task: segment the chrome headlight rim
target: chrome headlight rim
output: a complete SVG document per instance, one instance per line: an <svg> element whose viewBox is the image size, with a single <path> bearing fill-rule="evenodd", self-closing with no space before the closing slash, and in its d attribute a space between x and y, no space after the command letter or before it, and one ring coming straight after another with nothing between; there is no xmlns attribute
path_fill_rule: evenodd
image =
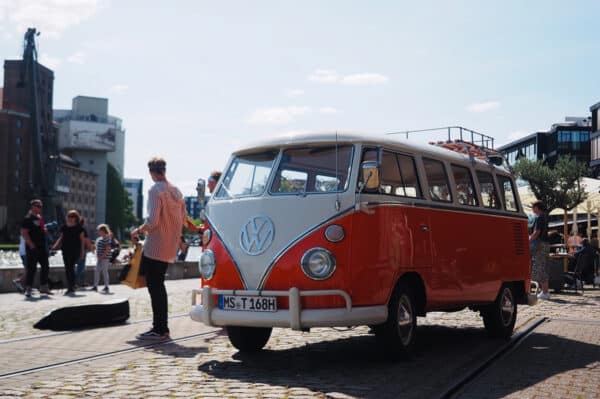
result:
<svg viewBox="0 0 600 399"><path fill-rule="evenodd" d="M335 271L337 266L335 257L332 252L325 248L321 247L315 247L306 251L303 255L300 262L302 271L309 278L318 281L322 281L328 279L333 275ZM309 265L310 258L317 253L324 255L328 258L329 261L327 273L319 276L312 273L311 272Z"/></svg>
<svg viewBox="0 0 600 399"><path fill-rule="evenodd" d="M209 249L205 249L207 250L203 251L201 257L200 255L199 264L200 274L204 280L209 280L213 277L216 270L216 261L215 256L213 251Z"/></svg>

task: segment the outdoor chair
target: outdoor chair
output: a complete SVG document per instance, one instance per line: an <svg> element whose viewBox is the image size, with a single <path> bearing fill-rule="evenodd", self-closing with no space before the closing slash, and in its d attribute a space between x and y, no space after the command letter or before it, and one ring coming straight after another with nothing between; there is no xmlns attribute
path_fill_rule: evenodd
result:
<svg viewBox="0 0 600 399"><path fill-rule="evenodd" d="M564 273L563 277L565 285L564 289L573 289L577 293L580 289L583 294L584 290L585 279L584 277L587 271L594 270L595 266L594 267L596 255L594 251L589 247L579 253L576 258L574 270Z"/></svg>

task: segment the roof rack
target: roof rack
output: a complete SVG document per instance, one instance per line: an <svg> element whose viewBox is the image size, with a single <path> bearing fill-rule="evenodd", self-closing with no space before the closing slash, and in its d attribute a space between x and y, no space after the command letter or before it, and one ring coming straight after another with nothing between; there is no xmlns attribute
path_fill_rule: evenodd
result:
<svg viewBox="0 0 600 399"><path fill-rule="evenodd" d="M400 134L405 136L408 140L409 135L415 133L419 133L441 131L447 132L447 140L441 141L429 142L429 144L464 154L469 156L471 162L475 162L475 158L485 161L490 165L503 166L508 166L503 154L498 151L494 150L494 138L492 137L461 126L448 126L444 127L408 131L392 132L386 134L393 135Z"/></svg>
<svg viewBox="0 0 600 399"><path fill-rule="evenodd" d="M467 155L470 157L471 162L475 162L475 159L483 160L492 165L501 166L505 163L504 155L496 150L479 146L472 143L460 140L453 140L449 141L430 142L429 144L433 145Z"/></svg>

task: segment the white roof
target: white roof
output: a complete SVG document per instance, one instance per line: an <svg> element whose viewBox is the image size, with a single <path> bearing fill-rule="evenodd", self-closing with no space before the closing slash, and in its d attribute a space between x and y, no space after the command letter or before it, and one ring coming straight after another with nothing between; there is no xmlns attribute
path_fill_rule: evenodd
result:
<svg viewBox="0 0 600 399"><path fill-rule="evenodd" d="M400 135L390 135L364 132L342 131L313 131L309 132L290 133L267 138L248 144L234 152L235 155L252 152L263 149L272 148L278 148L302 145L307 144L343 144L347 143L394 147L396 149L419 154L433 156L438 159L444 159L450 161L455 161L470 162L469 156L451 150L428 144L423 144L412 142L406 139L402 139ZM489 164L476 158L476 163L489 167ZM505 170L494 166L497 170L506 172Z"/></svg>

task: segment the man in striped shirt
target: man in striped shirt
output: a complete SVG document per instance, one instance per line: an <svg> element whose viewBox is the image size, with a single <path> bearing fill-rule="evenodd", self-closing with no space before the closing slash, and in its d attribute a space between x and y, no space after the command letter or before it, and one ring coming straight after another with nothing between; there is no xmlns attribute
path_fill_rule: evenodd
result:
<svg viewBox="0 0 600 399"><path fill-rule="evenodd" d="M148 217L147 222L131 232L132 239L142 233L147 235L144 246L140 268L145 277L153 311L153 329L137 336L140 340L169 340L168 317L168 302L164 279L168 264L175 261L183 226L193 231L200 231L187 216L184 199L179 189L166 180L166 162L163 158L154 157L148 163L150 175L155 183L149 190L147 203Z"/></svg>

